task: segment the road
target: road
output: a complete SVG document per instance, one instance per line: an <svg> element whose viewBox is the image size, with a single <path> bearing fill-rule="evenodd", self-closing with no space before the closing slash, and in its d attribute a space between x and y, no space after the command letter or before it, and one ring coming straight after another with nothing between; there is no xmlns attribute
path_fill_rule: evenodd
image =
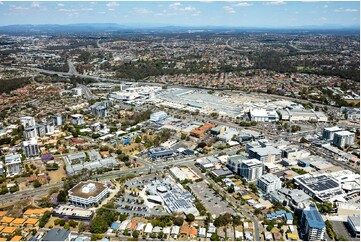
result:
<svg viewBox="0 0 361 242"><path fill-rule="evenodd" d="M245 53L252 53L253 51L254 50L249 50L237 49L229 45L229 41L232 39L228 39L226 42L226 47L231 50L238 52Z"/></svg>
<svg viewBox="0 0 361 242"><path fill-rule="evenodd" d="M12 194L11 193L3 195L0 196L0 204L4 204L13 202L29 198L32 198L37 196L41 196L49 193L50 188L60 188L63 186L63 182L56 182L58 183L44 185L38 188L35 188L17 192Z"/></svg>
<svg viewBox="0 0 361 242"><path fill-rule="evenodd" d="M82 93L86 99L95 99L96 97L87 86L81 84L77 84L77 87L80 87L82 89Z"/></svg>
<svg viewBox="0 0 361 242"><path fill-rule="evenodd" d="M67 59L69 69L68 73L71 75L77 75L78 73L73 63L69 58L68 61Z"/></svg>

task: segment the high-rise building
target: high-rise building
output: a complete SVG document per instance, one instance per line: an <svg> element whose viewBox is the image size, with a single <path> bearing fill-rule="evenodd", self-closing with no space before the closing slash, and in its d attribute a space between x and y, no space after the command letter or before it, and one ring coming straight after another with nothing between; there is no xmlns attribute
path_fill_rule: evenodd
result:
<svg viewBox="0 0 361 242"><path fill-rule="evenodd" d="M9 155L5 156L5 161L6 173L7 177L12 177L19 174L23 172L23 167L21 161L21 156L18 154L12 154L14 155Z"/></svg>
<svg viewBox="0 0 361 242"><path fill-rule="evenodd" d="M300 222L301 224L300 228L302 229L301 234L303 235L303 239L308 241L323 240L325 239L326 226L324 221L315 204L311 203L311 204L303 209Z"/></svg>
<svg viewBox="0 0 361 242"><path fill-rule="evenodd" d="M332 127L324 128L322 135L322 138L327 140L331 140L332 141L334 137L334 135L337 131L338 132L343 130L339 127L335 126L336 127Z"/></svg>
<svg viewBox="0 0 361 242"><path fill-rule="evenodd" d="M245 156L241 155L237 155L233 156L229 156L227 159L227 167L233 172L237 174L240 174L241 169L241 165L244 160L248 160L247 159Z"/></svg>
<svg viewBox="0 0 361 242"><path fill-rule="evenodd" d="M81 125L85 123L84 120L84 116L81 114L73 114L75 115L71 115L72 120L72 124L79 125Z"/></svg>
<svg viewBox="0 0 361 242"><path fill-rule="evenodd" d="M261 177L263 173L263 163L260 161L256 159L250 159L248 160L244 160L241 165L240 172L240 176L244 178L248 181L254 181Z"/></svg>
<svg viewBox="0 0 361 242"><path fill-rule="evenodd" d="M23 126L23 127L27 127L36 125L35 119L33 117L25 116L27 117L22 117L21 116L20 121Z"/></svg>
<svg viewBox="0 0 361 242"><path fill-rule="evenodd" d="M52 118L53 124L56 126L60 126L64 124L64 120L62 115L53 115Z"/></svg>
<svg viewBox="0 0 361 242"><path fill-rule="evenodd" d="M24 141L22 144L23 152L26 157L30 157L37 156L41 153L40 152L37 142L37 140L33 138L28 141Z"/></svg>
<svg viewBox="0 0 361 242"><path fill-rule="evenodd" d="M276 175L269 173L260 177L257 182L257 186L263 191L266 193L267 193L280 189L282 186L282 182Z"/></svg>
<svg viewBox="0 0 361 242"><path fill-rule="evenodd" d="M350 145L350 146L354 144L355 134L351 132L347 131L342 131L335 133L333 139L333 144L338 147L340 148L344 148L346 145Z"/></svg>
<svg viewBox="0 0 361 242"><path fill-rule="evenodd" d="M38 137L37 126L27 126L29 127L25 127L24 131L24 135L25 139L29 139L36 138Z"/></svg>

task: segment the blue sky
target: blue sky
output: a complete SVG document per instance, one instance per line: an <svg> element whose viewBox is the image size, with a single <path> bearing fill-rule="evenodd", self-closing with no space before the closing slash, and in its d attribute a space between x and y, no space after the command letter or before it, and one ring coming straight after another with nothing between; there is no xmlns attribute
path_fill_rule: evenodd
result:
<svg viewBox="0 0 361 242"><path fill-rule="evenodd" d="M18 2L0 1L0 25L21 24L60 24L83 23L115 23L127 25L142 25L147 24L189 26L227 26L250 27L284 27L318 25L359 26L360 20L360 1L347 2L343 1L333 2L318 2L270 1L266 2L260 1L232 1L218 2L206 1L200 2L178 1L163 1L159 2L153 1L123 1L115 2L109 1L47 2Z"/></svg>

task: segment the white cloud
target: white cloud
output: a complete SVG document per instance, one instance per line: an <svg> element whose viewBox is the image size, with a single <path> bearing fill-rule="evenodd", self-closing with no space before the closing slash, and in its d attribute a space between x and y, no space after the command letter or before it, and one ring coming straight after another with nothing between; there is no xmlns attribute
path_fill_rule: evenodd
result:
<svg viewBox="0 0 361 242"><path fill-rule="evenodd" d="M192 11L197 10L193 7L187 6L189 7L186 7L182 10L187 11Z"/></svg>
<svg viewBox="0 0 361 242"><path fill-rule="evenodd" d="M182 4L178 2L176 2L171 4L170 3L169 8L173 9L177 9L178 7L182 6Z"/></svg>
<svg viewBox="0 0 361 242"><path fill-rule="evenodd" d="M84 7L84 8L79 9L82 11L92 11L95 9L91 8Z"/></svg>
<svg viewBox="0 0 361 242"><path fill-rule="evenodd" d="M3 3L4 2L0 1L0 5L3 5Z"/></svg>
<svg viewBox="0 0 361 242"><path fill-rule="evenodd" d="M328 8L329 6L327 4L322 7L324 8Z"/></svg>
<svg viewBox="0 0 361 242"><path fill-rule="evenodd" d="M192 16L199 16L201 13L201 11L197 11L193 13Z"/></svg>
<svg viewBox="0 0 361 242"><path fill-rule="evenodd" d="M283 1L268 1L270 2L265 2L262 4L267 5L282 5L287 3Z"/></svg>
<svg viewBox="0 0 361 242"><path fill-rule="evenodd" d="M31 6L34 7L40 7L40 3L38 2L32 2Z"/></svg>
<svg viewBox="0 0 361 242"><path fill-rule="evenodd" d="M119 6L120 4L117 2L110 2L106 4L107 7L114 10L114 8Z"/></svg>
<svg viewBox="0 0 361 242"><path fill-rule="evenodd" d="M29 10L29 8L24 7L20 6L10 5L10 10L14 10L18 11Z"/></svg>
<svg viewBox="0 0 361 242"><path fill-rule="evenodd" d="M339 8L334 11L336 12L358 12L358 9L354 9L346 8L348 9L341 8Z"/></svg>
<svg viewBox="0 0 361 242"><path fill-rule="evenodd" d="M240 3L235 4L232 6L239 7L248 7L254 5L246 2L242 2Z"/></svg>
<svg viewBox="0 0 361 242"><path fill-rule="evenodd" d="M78 11L77 9L60 9L57 11L64 12L73 12L74 13Z"/></svg>
<svg viewBox="0 0 361 242"><path fill-rule="evenodd" d="M143 8L133 8L134 12L138 14L147 14L151 13L151 11L147 9Z"/></svg>
<svg viewBox="0 0 361 242"><path fill-rule="evenodd" d="M61 3L57 4L57 7L64 7L65 5Z"/></svg>
<svg viewBox="0 0 361 242"><path fill-rule="evenodd" d="M106 12L96 12L99 14L106 14Z"/></svg>
<svg viewBox="0 0 361 242"><path fill-rule="evenodd" d="M232 7L228 6L225 6L223 7L226 12L232 14L236 13L236 12Z"/></svg>

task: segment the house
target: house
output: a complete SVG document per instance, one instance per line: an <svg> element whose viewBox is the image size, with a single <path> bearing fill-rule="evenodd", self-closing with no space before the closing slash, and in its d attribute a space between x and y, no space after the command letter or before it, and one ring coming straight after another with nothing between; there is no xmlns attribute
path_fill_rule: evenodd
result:
<svg viewBox="0 0 361 242"><path fill-rule="evenodd" d="M180 227L178 226L172 226L171 233L171 235L178 235L180 230Z"/></svg>
<svg viewBox="0 0 361 242"><path fill-rule="evenodd" d="M67 229L63 229L55 228L54 229L50 229L45 235L42 239L42 241L70 241L71 237L71 231Z"/></svg>
<svg viewBox="0 0 361 242"><path fill-rule="evenodd" d="M15 236L9 241L21 241L23 237L21 236Z"/></svg>
<svg viewBox="0 0 361 242"><path fill-rule="evenodd" d="M147 223L145 229L144 228L144 233L152 233L153 227L151 223Z"/></svg>
<svg viewBox="0 0 361 242"><path fill-rule="evenodd" d="M10 225L10 223L16 218L10 217L5 217L7 216L3 217L0 221L1 224L4 225Z"/></svg>
<svg viewBox="0 0 361 242"><path fill-rule="evenodd" d="M26 227L33 227L37 226L37 225L39 221L38 219L33 218L29 218L24 222L26 223L24 223Z"/></svg>
<svg viewBox="0 0 361 242"><path fill-rule="evenodd" d="M189 227L186 225L182 226L181 226L180 230L180 234L183 235L188 235L189 231Z"/></svg>
<svg viewBox="0 0 361 242"><path fill-rule="evenodd" d="M26 219L20 218L16 218L16 219L12 221L12 226L17 227L22 227Z"/></svg>
<svg viewBox="0 0 361 242"><path fill-rule="evenodd" d="M197 235L197 231L198 233L197 229L193 228L192 227L189 231L190 238L191 237L196 237Z"/></svg>
<svg viewBox="0 0 361 242"><path fill-rule="evenodd" d="M17 228L15 227L5 227L1 232L3 236L10 236L14 234L15 233Z"/></svg>
<svg viewBox="0 0 361 242"><path fill-rule="evenodd" d="M198 233L198 237L202 238L206 237L206 228L199 228Z"/></svg>

